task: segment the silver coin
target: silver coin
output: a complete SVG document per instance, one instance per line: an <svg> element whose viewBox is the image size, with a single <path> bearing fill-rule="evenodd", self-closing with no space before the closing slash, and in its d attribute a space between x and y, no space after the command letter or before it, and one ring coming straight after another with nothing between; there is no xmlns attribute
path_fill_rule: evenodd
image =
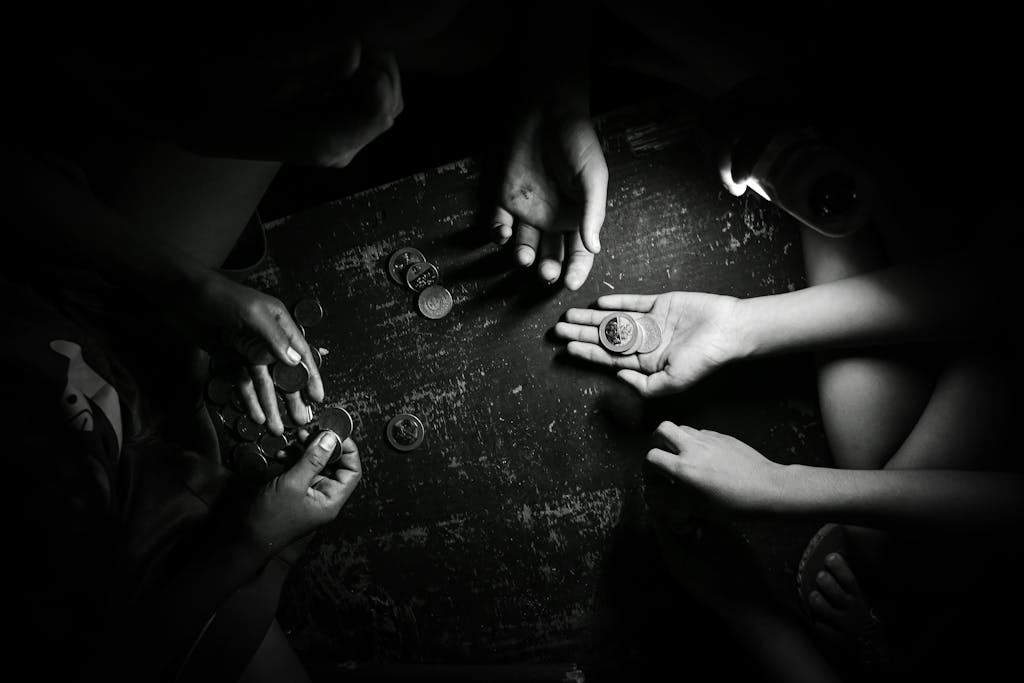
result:
<svg viewBox="0 0 1024 683"><path fill-rule="evenodd" d="M322 367L323 361L323 357L321 353L318 348L314 346L310 346L310 352L313 358L315 365L318 369Z"/></svg>
<svg viewBox="0 0 1024 683"><path fill-rule="evenodd" d="M265 433L259 442L259 447L263 452L267 458L274 458L278 457L278 453L287 449L288 445L287 439L282 435L278 435L271 433Z"/></svg>
<svg viewBox="0 0 1024 683"><path fill-rule="evenodd" d="M433 264L426 262L419 262L411 265L406 272L405 280L407 285L412 291L420 292L428 287L437 283L439 279L439 272L437 267Z"/></svg>
<svg viewBox="0 0 1024 683"><path fill-rule="evenodd" d="M623 313L614 313L605 317L601 322L598 329L600 343L604 348L613 353L621 354L625 353L638 342L640 332L636 321L631 315Z"/></svg>
<svg viewBox="0 0 1024 683"><path fill-rule="evenodd" d="M643 340L637 352L640 353L650 353L656 350L661 344L662 335L659 325L651 318L647 316L640 316L638 323L643 334Z"/></svg>
<svg viewBox="0 0 1024 683"><path fill-rule="evenodd" d="M426 261L424 255L417 249L410 247L402 247L394 252L390 257L388 267L389 274L393 281L400 285L406 285L405 275L407 270L412 264Z"/></svg>
<svg viewBox="0 0 1024 683"><path fill-rule="evenodd" d="M422 444L425 436L425 427L419 418L411 414L404 413L394 416L388 423L386 430L386 436L391 446L397 450L405 452L414 450Z"/></svg>
<svg viewBox="0 0 1024 683"><path fill-rule="evenodd" d="M313 298L306 297L298 301L293 308L293 314L295 322L304 327L313 327L319 324L323 320L324 314L323 309L319 301Z"/></svg>
<svg viewBox="0 0 1024 683"><path fill-rule="evenodd" d="M277 362L272 366L271 373L274 384L278 389L286 394L290 394L300 391L309 382L309 374L308 369L302 361L293 366L285 363Z"/></svg>
<svg viewBox="0 0 1024 683"><path fill-rule="evenodd" d="M433 285L423 290L418 297L418 307L421 313L426 317L430 319L439 319L444 317L452 310L453 302L451 293L443 287L438 285Z"/></svg>
<svg viewBox="0 0 1024 683"><path fill-rule="evenodd" d="M230 399L230 405L234 407L238 411L243 413L247 411L247 406L238 387L234 385Z"/></svg>
<svg viewBox="0 0 1024 683"><path fill-rule="evenodd" d="M242 414L236 420L234 426L234 431L237 437L243 441L255 443L262 437L265 432L264 427L255 421L247 414Z"/></svg>
<svg viewBox="0 0 1024 683"><path fill-rule="evenodd" d="M329 430L335 433L341 442L350 437L353 429L353 421L349 413L342 408L336 407L327 407L320 411L316 416L310 426L316 427L322 430Z"/></svg>
<svg viewBox="0 0 1024 683"><path fill-rule="evenodd" d="M231 401L233 388L232 384L222 377L212 377L208 382L206 386L206 396L208 401L218 406L223 406L227 404Z"/></svg>
<svg viewBox="0 0 1024 683"><path fill-rule="evenodd" d="M263 477L267 470L267 459L257 446L251 443L247 443L238 445L234 450L233 456L234 462L234 468L241 474L249 478L254 478L258 479Z"/></svg>

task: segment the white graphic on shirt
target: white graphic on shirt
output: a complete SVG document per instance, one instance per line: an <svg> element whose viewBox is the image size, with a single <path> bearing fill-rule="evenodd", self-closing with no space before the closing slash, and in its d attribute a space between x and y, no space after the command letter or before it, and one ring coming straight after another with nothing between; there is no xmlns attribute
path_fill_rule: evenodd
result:
<svg viewBox="0 0 1024 683"><path fill-rule="evenodd" d="M79 431L90 432L94 430L94 418L89 400L99 407L113 428L117 440L118 452L122 445L122 427L119 397L115 389L102 377L88 365L81 353L81 347L76 343L63 340L54 340L49 344L52 350L68 359L67 383L63 395L63 405L70 425Z"/></svg>

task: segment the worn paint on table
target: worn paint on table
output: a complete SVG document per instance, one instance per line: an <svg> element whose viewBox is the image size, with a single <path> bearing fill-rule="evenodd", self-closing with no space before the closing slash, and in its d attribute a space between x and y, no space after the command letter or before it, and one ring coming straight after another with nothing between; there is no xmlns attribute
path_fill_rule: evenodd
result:
<svg viewBox="0 0 1024 683"><path fill-rule="evenodd" d="M309 332L310 341L331 351L323 372L328 404L344 406L353 416L366 474L337 521L324 529L293 573L283 597L281 618L295 646L307 657L334 662L467 663L599 660L594 629L607 627L608 595L628 586L608 587L608 566L625 529L645 529L643 460L651 430L664 418L735 434L774 459L789 462L820 457L823 445L806 362L730 370L676 400L642 401L608 372L565 359L548 331L568 307L590 305L600 294L688 289L746 297L792 290L804 286L797 226L758 197L736 199L725 192L694 144L692 118L683 110L659 103L610 115L600 125L611 177L602 251L584 288L575 293L537 283L535 273L513 269L511 251L487 244L487 226L477 223L478 166L472 159L455 162L276 221L270 225L270 258L251 282L291 303L303 296L317 296L325 310L325 322ZM385 270L390 253L404 245L419 248L440 269L441 281L454 295L454 310L442 320L427 320L417 312L415 293L394 284ZM795 545L776 529L750 525L741 529L784 591L791 576ZM413 412L428 426L424 446L408 454L389 449L383 431L390 417Z"/></svg>

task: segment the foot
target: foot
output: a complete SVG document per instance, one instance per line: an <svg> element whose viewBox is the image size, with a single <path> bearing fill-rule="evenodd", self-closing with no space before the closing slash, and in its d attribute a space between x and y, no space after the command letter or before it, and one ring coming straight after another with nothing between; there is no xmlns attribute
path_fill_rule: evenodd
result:
<svg viewBox="0 0 1024 683"><path fill-rule="evenodd" d="M799 575L799 587L804 609L816 633L832 650L864 667L873 669L886 664L889 659L888 645L881 622L869 605L847 559L845 534L840 526L826 525L810 543L801 563Z"/></svg>

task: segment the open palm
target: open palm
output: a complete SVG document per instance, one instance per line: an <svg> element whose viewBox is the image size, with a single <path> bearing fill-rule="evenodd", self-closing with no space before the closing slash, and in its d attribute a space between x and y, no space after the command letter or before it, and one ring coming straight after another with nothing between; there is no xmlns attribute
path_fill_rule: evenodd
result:
<svg viewBox="0 0 1024 683"><path fill-rule="evenodd" d="M559 322L554 329L557 335L570 341L567 349L569 354L598 364L619 368L618 376L646 396L661 395L681 391L735 357L736 335L732 333L736 298L697 292L672 292L658 295L613 295L600 297L597 309L571 309L566 313L565 322ZM649 353L618 355L607 352L599 343L598 328L600 321L613 312L623 312L648 316L658 324L662 333L661 344Z"/></svg>

